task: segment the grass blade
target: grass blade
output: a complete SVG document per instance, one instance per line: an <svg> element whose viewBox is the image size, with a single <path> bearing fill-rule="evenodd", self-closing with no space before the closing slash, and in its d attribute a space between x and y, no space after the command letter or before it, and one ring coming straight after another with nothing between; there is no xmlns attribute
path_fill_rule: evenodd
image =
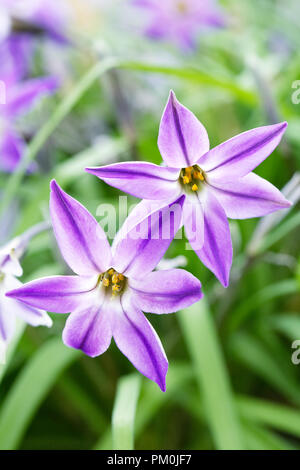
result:
<svg viewBox="0 0 300 470"><path fill-rule="evenodd" d="M60 338L54 338L45 343L36 353L23 369L12 386L7 396L0 409L0 449L5 450L10 450L17 449L20 442L28 426L36 411L56 381L60 373L65 369L80 355L79 351L68 348L63 344Z"/></svg>
<svg viewBox="0 0 300 470"><path fill-rule="evenodd" d="M115 59L109 58L94 65L81 79L56 109L50 119L46 122L35 136L29 145L26 153L17 168L8 179L0 206L0 216L8 206L17 190L28 167L34 159L45 143L62 121L70 112L84 94L93 84L99 77L110 69L116 66L117 63Z"/></svg>
<svg viewBox="0 0 300 470"><path fill-rule="evenodd" d="M134 450L134 429L136 408L140 390L141 378L138 374L131 374L133 375L126 376L120 379L117 389L115 402L112 417L112 427L113 447L117 450Z"/></svg>
<svg viewBox="0 0 300 470"><path fill-rule="evenodd" d="M195 373L203 399L203 404L207 414L208 421L215 444L218 449L242 449L244 447L240 425L235 407L234 400L226 367L215 328L214 322L205 300L200 300L202 301L185 310L180 313L179 317L186 343L192 358Z"/></svg>

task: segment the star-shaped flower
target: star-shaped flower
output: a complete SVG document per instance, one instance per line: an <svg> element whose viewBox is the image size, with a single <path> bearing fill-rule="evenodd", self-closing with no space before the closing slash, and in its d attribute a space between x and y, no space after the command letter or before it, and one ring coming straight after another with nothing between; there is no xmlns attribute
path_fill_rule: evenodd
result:
<svg viewBox="0 0 300 470"><path fill-rule="evenodd" d="M54 180L51 185L50 209L54 231L62 256L77 276L57 276L44 278L30 282L20 288L7 293L7 297L21 300L32 307L36 307L59 313L70 313L62 337L66 345L79 349L92 357L100 355L106 351L113 337L118 347L140 372L157 383L164 391L168 362L158 336L141 311L159 314L175 312L192 304L202 297L200 282L191 274L181 269L153 271L167 249L179 226L183 197L179 197L171 205L164 208L158 217L148 216L136 227L130 217L110 247L102 228L87 210L77 201L64 192Z"/></svg>
<svg viewBox="0 0 300 470"><path fill-rule="evenodd" d="M206 27L219 27L224 25L224 16L214 0L154 0L134 0L134 4L145 9L150 17L150 21L144 33L149 37L156 39L167 39L184 49L190 49L195 47L195 41L197 33L202 29Z"/></svg>
<svg viewBox="0 0 300 470"><path fill-rule="evenodd" d="M87 168L87 171L97 176L107 183L136 197L159 201L159 207L163 207L164 203L169 204L181 195L185 198L183 209L183 222L186 234L192 247L200 259L216 276L224 286L228 286L230 270L232 262L232 246L229 226L227 218L240 219L262 216L291 205L273 185L252 172L278 145L287 126L285 122L274 125L256 128L238 135L210 150L208 136L204 127L190 111L178 102L172 91L163 114L159 130L158 145L166 166L158 166L150 163L140 162L118 163L97 168Z"/></svg>

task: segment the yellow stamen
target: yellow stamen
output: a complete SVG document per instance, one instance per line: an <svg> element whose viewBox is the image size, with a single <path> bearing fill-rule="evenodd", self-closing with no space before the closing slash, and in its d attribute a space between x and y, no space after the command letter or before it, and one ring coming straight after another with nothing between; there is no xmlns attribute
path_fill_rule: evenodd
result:
<svg viewBox="0 0 300 470"><path fill-rule="evenodd" d="M193 184L192 189L193 191L197 191L198 190L198 186L195 184Z"/></svg>
<svg viewBox="0 0 300 470"><path fill-rule="evenodd" d="M195 171L194 176L195 178L200 180L203 181L204 181L204 177L201 171Z"/></svg>
<svg viewBox="0 0 300 470"><path fill-rule="evenodd" d="M118 292L120 289L121 288L120 285L116 284L112 286L112 291L114 292Z"/></svg>
<svg viewBox="0 0 300 470"><path fill-rule="evenodd" d="M184 184L188 184L190 182L190 178L187 176L183 176L183 182Z"/></svg>
<svg viewBox="0 0 300 470"><path fill-rule="evenodd" d="M112 282L113 284L117 284L119 280L119 275L115 273L116 274L113 274L112 278Z"/></svg>
<svg viewBox="0 0 300 470"><path fill-rule="evenodd" d="M114 274L114 270L112 267L108 272L108 274L112 276Z"/></svg>
<svg viewBox="0 0 300 470"><path fill-rule="evenodd" d="M106 287L108 287L110 283L109 279L105 278L103 280L103 285Z"/></svg>
<svg viewBox="0 0 300 470"><path fill-rule="evenodd" d="M124 279L124 275L123 274L119 274L118 276L120 281L123 281Z"/></svg>

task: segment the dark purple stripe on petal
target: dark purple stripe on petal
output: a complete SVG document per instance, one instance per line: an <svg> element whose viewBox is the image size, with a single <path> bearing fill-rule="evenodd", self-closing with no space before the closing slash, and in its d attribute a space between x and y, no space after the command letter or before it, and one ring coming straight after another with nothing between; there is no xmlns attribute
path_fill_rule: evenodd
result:
<svg viewBox="0 0 300 470"><path fill-rule="evenodd" d="M228 164L233 162L234 160L242 158L249 157L258 151L259 149L267 144L277 137L277 136L281 134L284 128L285 130L286 126L286 123L283 123L281 126L276 128L273 132L269 134L263 139L259 141L254 141L253 145L252 145L240 152L238 152L230 157L231 158L226 159L226 162L222 162L216 165L208 171L213 171L222 166L223 166L224 163Z"/></svg>
<svg viewBox="0 0 300 470"><path fill-rule="evenodd" d="M186 161L188 167L190 164L190 160L188 154L187 148L184 136L182 132L180 121L177 109L176 108L176 100L175 96L173 92L171 92L172 112L179 143Z"/></svg>
<svg viewBox="0 0 300 470"><path fill-rule="evenodd" d="M68 218L73 230L77 235L81 245L85 247L84 248L90 261L94 267L96 271L101 272L101 270L95 261L93 257L93 255L89 247L86 242L85 238L82 233L69 209L69 208L62 196L60 191L59 191L57 186L56 183L55 184L51 184L51 188L54 190L56 195L59 199L65 210L65 214ZM76 253L73 254L76 256Z"/></svg>

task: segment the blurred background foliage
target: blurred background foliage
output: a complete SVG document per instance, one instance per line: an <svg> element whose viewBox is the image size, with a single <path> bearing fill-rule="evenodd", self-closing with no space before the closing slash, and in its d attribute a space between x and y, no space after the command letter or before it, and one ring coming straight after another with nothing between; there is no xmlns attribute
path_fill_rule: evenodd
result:
<svg viewBox="0 0 300 470"><path fill-rule="evenodd" d="M292 102L293 84L300 76L299 2L295 0L230 0L221 2L228 19L227 27L201 35L197 49L186 54L167 42L154 42L138 34L141 11L131 8L126 1L90 1L68 0L77 21L72 22L70 44L62 46L49 41L38 41L31 74L57 73L61 78L61 88L55 96L46 99L19 123L22 132L32 136L32 125L38 123L38 134L49 121L55 124L36 155L40 171L22 177L21 183L14 187L12 179L4 173L0 175L1 195L10 187L14 189L13 198L2 214L1 243L48 217L49 182L54 176L65 190L78 199L95 215L99 203L110 203L118 207L118 198L123 194L83 171L84 167L131 159L160 163L161 159L157 146L158 126L169 90L174 89L180 101L190 108L207 128L212 146L250 128L286 120L290 123L284 140L275 152L257 169L257 173L281 189L293 178L289 194L296 202L291 211L282 211L280 219L270 217L231 222L234 256L230 288L224 289L191 251L185 250L185 240L174 240L166 256L172 258L184 255L187 269L201 279L206 299L184 312L167 316L148 316L163 342L170 364L165 395L147 379L137 377L132 366L113 344L103 356L93 359L62 345L61 336L66 316L53 314L54 326L50 329L19 326L18 334L10 348L7 367L0 369L0 449L97 449L132 448L135 433L135 449L300 449L300 367L291 363L291 343L300 337L300 262L299 241L300 153L300 105ZM23 261L24 281L42 276L67 272L50 230L33 239ZM61 120L54 116L57 108L66 106L66 100L91 67L112 55L118 65L97 77ZM128 204L138 202L133 197Z"/></svg>

